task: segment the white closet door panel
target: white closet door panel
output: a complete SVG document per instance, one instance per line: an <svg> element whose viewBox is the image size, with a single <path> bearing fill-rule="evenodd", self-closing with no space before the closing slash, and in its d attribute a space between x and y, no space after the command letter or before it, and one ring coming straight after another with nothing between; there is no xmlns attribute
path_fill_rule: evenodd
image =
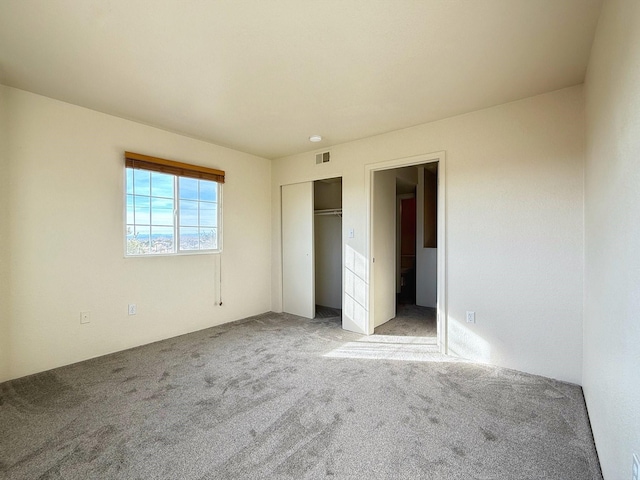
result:
<svg viewBox="0 0 640 480"><path fill-rule="evenodd" d="M315 315L315 283L314 260L314 220L313 209L314 197L313 182L295 184L282 186L282 233L283 285L283 311L289 313L312 319Z"/></svg>

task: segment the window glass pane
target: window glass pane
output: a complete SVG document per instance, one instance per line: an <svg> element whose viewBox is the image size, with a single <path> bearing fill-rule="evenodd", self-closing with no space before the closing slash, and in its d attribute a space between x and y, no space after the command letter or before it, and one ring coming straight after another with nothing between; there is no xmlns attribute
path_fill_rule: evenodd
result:
<svg viewBox="0 0 640 480"><path fill-rule="evenodd" d="M133 169L129 168L126 168L126 193L129 194L133 194Z"/></svg>
<svg viewBox="0 0 640 480"><path fill-rule="evenodd" d="M180 250L199 250L199 233L197 227L180 227L180 233L179 231L180 241Z"/></svg>
<svg viewBox="0 0 640 480"><path fill-rule="evenodd" d="M199 199L202 201L206 201L217 202L217 183L212 181L200 180L200 194Z"/></svg>
<svg viewBox="0 0 640 480"><path fill-rule="evenodd" d="M174 198L174 180L175 176L170 174L166 174L157 172L151 172L151 195L157 197Z"/></svg>
<svg viewBox="0 0 640 480"><path fill-rule="evenodd" d="M151 226L151 253L161 254L164 253L174 253L174 234L173 227L163 227Z"/></svg>
<svg viewBox="0 0 640 480"><path fill-rule="evenodd" d="M125 171L126 191L125 197L126 239L126 255L146 255L178 253L182 251L191 252L202 250L216 250L220 248L218 236L221 231L218 218L221 187L217 182L177 176L169 174L134 169L126 167ZM176 208L180 223L176 224Z"/></svg>
<svg viewBox="0 0 640 480"><path fill-rule="evenodd" d="M127 195L127 200L126 198L127 203L126 208L126 223L129 224L133 224L134 222L134 204L133 195Z"/></svg>
<svg viewBox="0 0 640 480"><path fill-rule="evenodd" d="M200 227L213 227L217 226L217 204L214 203L200 202Z"/></svg>
<svg viewBox="0 0 640 480"><path fill-rule="evenodd" d="M180 226L198 226L198 202L194 201L180 200Z"/></svg>
<svg viewBox="0 0 640 480"><path fill-rule="evenodd" d="M126 230L126 237L127 243L134 238L135 226L133 225L127 225Z"/></svg>
<svg viewBox="0 0 640 480"><path fill-rule="evenodd" d="M136 227L131 229L131 234L128 228L127 243L127 253L134 255L145 254L149 252L150 238L150 232L149 227Z"/></svg>
<svg viewBox="0 0 640 480"><path fill-rule="evenodd" d="M150 195L150 172L143 170L139 170L133 169L134 183L134 194L139 195Z"/></svg>
<svg viewBox="0 0 640 480"><path fill-rule="evenodd" d="M148 197L136 195L134 198L135 205L134 209L135 215L135 225L150 225L150 198Z"/></svg>
<svg viewBox="0 0 640 480"><path fill-rule="evenodd" d="M213 228L200 228L200 249L217 249L217 229Z"/></svg>
<svg viewBox="0 0 640 480"><path fill-rule="evenodd" d="M151 222L153 225L164 226L172 226L174 217L173 214L174 209L173 207L173 199L157 198L151 197Z"/></svg>
<svg viewBox="0 0 640 480"><path fill-rule="evenodd" d="M181 177L179 177L179 185L180 199L198 200L198 180L196 179Z"/></svg>

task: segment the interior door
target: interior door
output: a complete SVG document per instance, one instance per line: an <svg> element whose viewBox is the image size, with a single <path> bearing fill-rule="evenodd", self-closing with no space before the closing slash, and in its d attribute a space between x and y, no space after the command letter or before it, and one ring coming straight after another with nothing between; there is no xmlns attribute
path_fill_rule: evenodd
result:
<svg viewBox="0 0 640 480"><path fill-rule="evenodd" d="M373 182L373 209L372 216L373 237L372 248L374 261L372 265L374 282L373 323L374 328L395 317L396 313L396 173L392 170L374 171Z"/></svg>
<svg viewBox="0 0 640 480"><path fill-rule="evenodd" d="M282 200L282 250L283 272L283 311L289 313L308 318L315 318L315 283L314 260L314 196L313 181L282 186L281 194Z"/></svg>

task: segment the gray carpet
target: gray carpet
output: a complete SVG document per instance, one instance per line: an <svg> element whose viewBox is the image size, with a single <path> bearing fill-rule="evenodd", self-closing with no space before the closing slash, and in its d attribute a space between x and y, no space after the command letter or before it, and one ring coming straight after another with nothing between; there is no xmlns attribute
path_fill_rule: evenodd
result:
<svg viewBox="0 0 640 480"><path fill-rule="evenodd" d="M335 318L307 320L290 315L271 313L8 382L0 385L0 478L13 479L300 479L304 478L365 479L601 479L580 387L505 369L456 361L430 352L413 360L393 360L390 354L410 347L420 349L423 342L412 337L377 336L365 337L341 330ZM389 341L398 341L389 351Z"/></svg>
<svg viewBox="0 0 640 480"><path fill-rule="evenodd" d="M396 308L396 317L376 328L374 333L384 335L397 335L404 336L409 335L425 337L436 337L437 333L436 324L436 309L432 308L419 306L414 304L398 304Z"/></svg>

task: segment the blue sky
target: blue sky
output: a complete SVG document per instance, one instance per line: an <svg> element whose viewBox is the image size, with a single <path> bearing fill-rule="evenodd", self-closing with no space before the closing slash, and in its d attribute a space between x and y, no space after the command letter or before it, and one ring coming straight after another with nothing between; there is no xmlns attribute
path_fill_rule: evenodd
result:
<svg viewBox="0 0 640 480"><path fill-rule="evenodd" d="M174 175L126 168L127 180L127 225L136 225L136 231L143 233L149 233L149 229L142 226L153 225L153 235L164 234L169 236L173 234L174 189ZM195 228L181 228L181 234L198 234L198 226L209 230L217 226L217 183L213 182L182 177L178 177L180 227L197 227Z"/></svg>

